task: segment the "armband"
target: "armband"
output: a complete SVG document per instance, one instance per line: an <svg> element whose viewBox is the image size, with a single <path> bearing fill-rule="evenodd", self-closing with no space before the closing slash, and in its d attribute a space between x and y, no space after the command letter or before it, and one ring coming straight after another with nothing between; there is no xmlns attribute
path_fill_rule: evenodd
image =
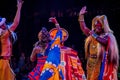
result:
<svg viewBox="0 0 120 80"><path fill-rule="evenodd" d="M84 21L84 15L80 15L78 19L79 22Z"/></svg>

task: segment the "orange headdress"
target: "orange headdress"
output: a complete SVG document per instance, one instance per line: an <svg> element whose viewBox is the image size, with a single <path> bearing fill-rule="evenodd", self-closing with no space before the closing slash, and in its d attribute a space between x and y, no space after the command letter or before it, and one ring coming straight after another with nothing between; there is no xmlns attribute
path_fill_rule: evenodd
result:
<svg viewBox="0 0 120 80"><path fill-rule="evenodd" d="M66 41L67 40L69 35L67 30L63 29L65 28L60 28L62 31L62 41ZM52 41L54 38L55 38L57 30L57 28L54 28L49 31Z"/></svg>

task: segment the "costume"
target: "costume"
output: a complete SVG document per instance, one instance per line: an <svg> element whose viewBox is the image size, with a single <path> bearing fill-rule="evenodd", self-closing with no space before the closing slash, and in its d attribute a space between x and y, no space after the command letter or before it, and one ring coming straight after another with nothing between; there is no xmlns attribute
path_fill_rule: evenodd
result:
<svg viewBox="0 0 120 80"><path fill-rule="evenodd" d="M62 33L60 29L56 34L55 39L54 37L54 41L53 39L51 43L50 42L51 46L48 54L48 57L43 68L40 78L40 80L60 80L64 77L62 77L62 73L59 67L60 61L60 42L62 38Z"/></svg>
<svg viewBox="0 0 120 80"><path fill-rule="evenodd" d="M42 69L46 60L47 56L44 56L39 53L37 55L37 64L33 70L28 74L29 79L32 80L39 80Z"/></svg>
<svg viewBox="0 0 120 80"><path fill-rule="evenodd" d="M86 80L86 78L84 74L84 72L81 65L80 61L77 55L77 52L74 50L70 48L63 46L61 46L61 42L67 40L68 36L68 32L63 28L62 28L58 31L57 32L57 28L53 28L50 32L50 36L51 36L54 42L52 44L50 51L48 55L48 57L44 66L43 70L41 74L40 80Z"/></svg>
<svg viewBox="0 0 120 80"><path fill-rule="evenodd" d="M82 66L82 65L79 59L77 52L71 48L63 46L62 48L61 46L61 67L64 77L64 79L62 80L86 80L85 74L83 69Z"/></svg>
<svg viewBox="0 0 120 80"><path fill-rule="evenodd" d="M35 46L33 49L32 53L30 59L31 57L31 61L35 61L37 56L37 64L33 70L28 74L28 78L31 80L39 80L41 72L47 58L49 50L49 46L50 46L49 42L50 36L49 38L49 33L45 27L42 28L42 29L38 34L39 41L36 42L34 46Z"/></svg>
<svg viewBox="0 0 120 80"><path fill-rule="evenodd" d="M109 27L106 16L104 15L100 16L97 16L93 19L92 24L92 30L96 29L94 25L97 20L99 20L102 24L102 28L103 26L104 33L99 35L99 38L103 38L98 40L98 34L97 36L93 35L91 35L86 39L85 44L85 53L87 60L87 80L117 80L117 74L118 60L119 58L118 53L118 49L116 40L112 32ZM104 45L101 43L99 42L105 42L101 39L107 39L107 43L108 44Z"/></svg>
<svg viewBox="0 0 120 80"><path fill-rule="evenodd" d="M15 79L15 75L10 66L9 61L9 60L4 59L0 59L0 80L14 80Z"/></svg>
<svg viewBox="0 0 120 80"><path fill-rule="evenodd" d="M2 52L4 53L0 54L0 73L1 77L0 75L0 80L14 80L15 78L15 74L11 68L10 65L9 60L10 62L11 52L7 53L8 52L7 51L11 51L12 50L6 50L6 46L6 44L4 44L4 42L6 38L5 39L6 35L2 35L1 37L3 38L0 39L1 45L1 50L4 51L5 49L6 51L6 52ZM7 41L6 40L6 42L7 42ZM11 43L10 44L11 46ZM3 48L4 48L4 49L3 50Z"/></svg>
<svg viewBox="0 0 120 80"><path fill-rule="evenodd" d="M14 33L13 32L17 27L19 23L20 17L20 13L23 1L22 0L18 0L17 3L17 9L15 17L13 22L12 25L7 25L6 23L6 19L4 18L0 18L0 80L15 80L15 75L11 68L10 67L9 61L11 57L12 53L12 40L14 41L16 40L16 37ZM13 39L11 40L12 37Z"/></svg>
<svg viewBox="0 0 120 80"><path fill-rule="evenodd" d="M1 28L0 35L0 73L1 77L0 75L0 80L14 80L15 78L15 74L11 68L9 61L10 61L12 50L11 51L12 47L12 44L9 37L10 37L12 33L9 29L5 29L7 30L3 32L3 31ZM0 26L5 23L6 19L4 18L0 18L0 21L1 25Z"/></svg>

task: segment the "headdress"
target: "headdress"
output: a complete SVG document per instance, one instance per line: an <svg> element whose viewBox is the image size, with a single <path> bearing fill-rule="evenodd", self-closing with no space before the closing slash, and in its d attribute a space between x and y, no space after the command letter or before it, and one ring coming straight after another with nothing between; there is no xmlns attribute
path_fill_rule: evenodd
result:
<svg viewBox="0 0 120 80"><path fill-rule="evenodd" d="M65 28L60 28L62 31L62 41L66 41L67 40L69 35L67 30L63 29ZM51 39L53 40L55 38L57 30L57 28L54 28L49 31Z"/></svg>

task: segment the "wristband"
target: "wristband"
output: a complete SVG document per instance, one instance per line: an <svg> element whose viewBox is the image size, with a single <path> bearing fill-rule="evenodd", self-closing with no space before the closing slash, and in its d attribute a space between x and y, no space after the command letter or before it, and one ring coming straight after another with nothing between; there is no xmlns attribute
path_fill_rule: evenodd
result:
<svg viewBox="0 0 120 80"><path fill-rule="evenodd" d="M59 26L58 22L57 24L56 22L55 26Z"/></svg>
<svg viewBox="0 0 120 80"><path fill-rule="evenodd" d="M84 21L84 15L79 15L78 21L81 22L79 21Z"/></svg>

